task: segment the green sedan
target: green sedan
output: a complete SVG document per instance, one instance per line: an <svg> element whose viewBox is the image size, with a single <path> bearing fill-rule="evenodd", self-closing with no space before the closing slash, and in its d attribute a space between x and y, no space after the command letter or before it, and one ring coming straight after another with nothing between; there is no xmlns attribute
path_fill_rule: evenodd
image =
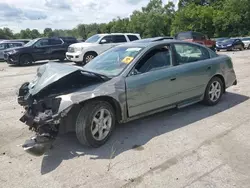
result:
<svg viewBox="0 0 250 188"><path fill-rule="evenodd" d="M78 139L81 144L92 147L98 147L104 144L110 137L117 123L122 123L172 108L181 108L201 101L208 106L216 105L220 100L227 88L238 83L237 81L231 58L225 55L218 55L213 51L199 44L173 40L167 40L158 38L149 40L140 40L135 42L123 44L108 50L91 61L83 67L78 67L69 65L54 63L49 63L40 67L37 72L36 78L31 82L24 83L19 91L18 103L26 108L26 111L20 120L26 124L32 130L36 132L36 136L26 142L23 146L25 150L32 154L41 155L49 148L48 143L52 143L58 134L70 131L75 131Z"/></svg>

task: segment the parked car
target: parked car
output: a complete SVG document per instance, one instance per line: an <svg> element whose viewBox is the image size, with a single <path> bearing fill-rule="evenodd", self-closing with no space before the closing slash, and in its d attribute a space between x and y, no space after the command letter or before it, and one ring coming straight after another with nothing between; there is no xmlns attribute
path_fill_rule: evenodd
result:
<svg viewBox="0 0 250 188"><path fill-rule="evenodd" d="M236 38L232 39L231 37L230 39L224 40L216 45L216 49L217 51L224 50L234 50L238 49L240 50L244 50L244 44L240 39Z"/></svg>
<svg viewBox="0 0 250 188"><path fill-rule="evenodd" d="M17 42L5 41L1 41L0 44L0 60L3 60L4 58L4 51L11 48L23 46L25 44L22 42Z"/></svg>
<svg viewBox="0 0 250 188"><path fill-rule="evenodd" d="M21 42L25 44L29 42L30 41L32 40L30 39L18 39L6 40L6 39L2 41L4 42Z"/></svg>
<svg viewBox="0 0 250 188"><path fill-rule="evenodd" d="M241 39L244 44L245 49L250 49L250 37L245 37Z"/></svg>
<svg viewBox="0 0 250 188"><path fill-rule="evenodd" d="M113 33L109 34L97 34L89 38L84 42L79 43L70 45L66 54L67 59L74 62L79 65L82 65L87 63L105 51L113 47L123 43L137 40L141 39L140 35L139 34L129 33Z"/></svg>
<svg viewBox="0 0 250 188"><path fill-rule="evenodd" d="M135 43L141 43L144 42L142 43L154 42L164 40L174 39L174 37L168 36L164 36L160 37L155 37L142 39L134 41L132 42Z"/></svg>
<svg viewBox="0 0 250 188"><path fill-rule="evenodd" d="M70 131L75 131L78 139L81 144L92 147L98 147L104 144L111 135L114 129L116 122L123 123L158 112L175 107L180 108L202 101L207 105L216 105L220 100L223 94L228 87L238 84L231 59L231 58L225 55L218 55L213 51L203 46L198 44L174 40L163 40L153 42L129 43L123 44L110 49L98 56L83 67L79 67L70 65L55 63L48 63L38 68L36 77L33 81L24 83L19 89L18 102L26 110L20 120L28 125L28 127L36 132L36 136L24 143L23 147L25 151L35 155L42 155L51 145L59 133Z"/></svg>
<svg viewBox="0 0 250 188"><path fill-rule="evenodd" d="M31 64L36 61L43 60L49 60L58 59L62 62L65 58L65 54L69 45L68 43L61 38L39 38L32 40L23 46L21 47L13 48L4 52L4 60L9 64L23 65L27 65Z"/></svg>
<svg viewBox="0 0 250 188"><path fill-rule="evenodd" d="M203 45L213 50L214 51L215 51L216 43L215 41L210 39L208 36L198 32L190 31L185 31L187 32L182 32L178 33L175 37L177 40L181 40L185 41L198 43Z"/></svg>

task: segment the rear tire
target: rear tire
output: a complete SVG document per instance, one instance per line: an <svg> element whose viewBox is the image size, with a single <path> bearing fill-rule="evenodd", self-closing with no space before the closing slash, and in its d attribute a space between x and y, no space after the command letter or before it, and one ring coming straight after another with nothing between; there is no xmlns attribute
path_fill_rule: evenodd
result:
<svg viewBox="0 0 250 188"><path fill-rule="evenodd" d="M224 90L224 86L222 80L218 77L213 77L209 82L206 88L204 96L203 103L209 106L212 106L217 104L220 100L222 96Z"/></svg>
<svg viewBox="0 0 250 188"><path fill-rule="evenodd" d="M242 47L238 49L241 51L244 50L244 46L241 46Z"/></svg>
<svg viewBox="0 0 250 188"><path fill-rule="evenodd" d="M26 65L31 65L33 63L33 59L31 55L25 54L21 56L19 60L19 65L23 66Z"/></svg>
<svg viewBox="0 0 250 188"><path fill-rule="evenodd" d="M81 144L87 146L96 148L101 146L108 140L112 133L115 126L116 119L114 110L112 106L108 102L102 101L91 101L84 104L84 105L81 109L77 117L76 124L76 134L77 138Z"/></svg>

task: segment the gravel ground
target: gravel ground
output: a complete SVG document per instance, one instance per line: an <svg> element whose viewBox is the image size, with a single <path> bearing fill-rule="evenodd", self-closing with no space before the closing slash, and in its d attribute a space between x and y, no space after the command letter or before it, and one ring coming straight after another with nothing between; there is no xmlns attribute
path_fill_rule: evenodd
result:
<svg viewBox="0 0 250 188"><path fill-rule="evenodd" d="M85 187L94 188L133 187L204 188L229 188L233 187L242 188L249 188L250 182L250 99L250 50L239 52L220 52L232 56L239 84L229 89L217 106L209 107L198 104L179 110L172 110L122 125L118 126L109 142L100 148L96 149L88 149L81 146L77 141L74 134L68 134L57 139L52 150L42 157L35 157L25 153L20 146L32 133L28 131L26 126L19 121L23 109L16 103L16 91L23 82L31 80L34 76L37 68L40 64L28 67L17 67L9 66L5 63L0 63L0 165L0 187L9 188L42 188L46 187L53 188L76 188Z"/></svg>

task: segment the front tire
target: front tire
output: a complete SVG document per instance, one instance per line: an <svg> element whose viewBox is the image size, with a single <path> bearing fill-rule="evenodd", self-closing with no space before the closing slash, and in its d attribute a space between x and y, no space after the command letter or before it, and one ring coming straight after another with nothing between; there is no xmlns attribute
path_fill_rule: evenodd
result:
<svg viewBox="0 0 250 188"><path fill-rule="evenodd" d="M33 63L33 59L32 56L28 55L29 54L25 54L21 56L19 60L19 65L23 66L26 65L31 65Z"/></svg>
<svg viewBox="0 0 250 188"><path fill-rule="evenodd" d="M83 60L83 64L87 64L88 63L97 56L97 54L93 52L88 52L84 55Z"/></svg>
<svg viewBox="0 0 250 188"><path fill-rule="evenodd" d="M206 88L206 90L204 96L203 103L209 106L212 106L217 104L220 100L222 96L224 90L224 86L222 80L218 77L213 77L209 82Z"/></svg>
<svg viewBox="0 0 250 188"><path fill-rule="evenodd" d="M84 104L84 105L81 109L77 117L76 124L76 135L79 142L83 145L96 148L101 146L108 140L112 133L115 126L116 119L115 117L115 113L113 107L108 102L102 101L91 101Z"/></svg>

